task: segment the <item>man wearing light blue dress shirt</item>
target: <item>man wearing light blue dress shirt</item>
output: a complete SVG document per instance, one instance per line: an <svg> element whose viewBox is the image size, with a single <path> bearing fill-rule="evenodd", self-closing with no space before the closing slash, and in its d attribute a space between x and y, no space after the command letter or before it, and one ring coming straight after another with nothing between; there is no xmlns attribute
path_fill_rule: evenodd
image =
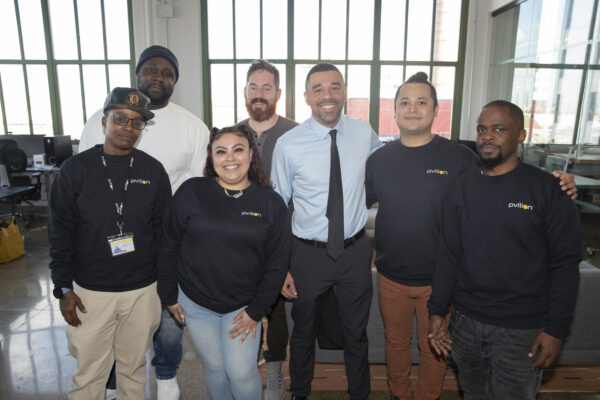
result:
<svg viewBox="0 0 600 400"><path fill-rule="evenodd" d="M366 329L372 294L372 286L370 265L372 250L364 230L367 217L365 198L365 163L370 154L383 145L367 122L342 115L347 93L343 78L337 67L327 63L315 65L309 72L306 81L305 101L312 108L312 117L283 135L276 144L273 156L271 178L277 191L286 202L293 201L292 229L295 239L293 243L290 270L282 291L283 296L295 299L292 312L294 322L290 350L290 368L292 399L304 399L309 395L313 376L317 314L323 294L332 287L336 295L344 340L344 354L350 399L367 399L370 389L370 380ZM330 188L330 167L335 143L339 157L343 203L343 246L338 255L332 256L328 248L330 220L326 215Z"/></svg>

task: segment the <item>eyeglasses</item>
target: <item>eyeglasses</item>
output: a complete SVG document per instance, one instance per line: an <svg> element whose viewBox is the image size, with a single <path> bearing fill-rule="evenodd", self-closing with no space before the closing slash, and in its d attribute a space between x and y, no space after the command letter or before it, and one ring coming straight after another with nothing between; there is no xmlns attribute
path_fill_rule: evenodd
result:
<svg viewBox="0 0 600 400"><path fill-rule="evenodd" d="M116 124L122 126L127 126L130 120L132 122L131 126L135 129L140 130L144 129L146 125L146 121L138 119L129 118L121 114L113 114L113 119Z"/></svg>

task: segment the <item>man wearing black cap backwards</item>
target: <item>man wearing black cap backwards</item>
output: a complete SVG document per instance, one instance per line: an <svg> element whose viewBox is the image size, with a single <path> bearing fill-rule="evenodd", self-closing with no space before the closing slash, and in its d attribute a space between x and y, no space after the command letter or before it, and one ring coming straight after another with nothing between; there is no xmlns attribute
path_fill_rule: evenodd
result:
<svg viewBox="0 0 600 400"><path fill-rule="evenodd" d="M104 398L105 383L115 359L117 364L119 398L140 399L144 397L145 375L145 353L153 334L160 322L160 301L156 292L157 248L164 211L171 199L170 184L165 170L159 162L144 152L132 148L140 133L154 114L149 111L151 100L138 90L129 88L115 88L106 98L101 125L105 135L105 142L74 156L65 162L51 190L49 205L49 236L51 260L50 265L55 297L60 298L60 310L67 324L67 336L69 351L77 360L77 367L68 396L69 400Z"/></svg>
<svg viewBox="0 0 600 400"><path fill-rule="evenodd" d="M163 164L169 176L173 193L186 180L192 177L202 176L205 162L209 133L208 129L202 121L183 108L170 101L173 90L179 76L179 65L176 57L169 49L156 45L147 48L141 53L136 68L137 85L139 90L151 99L151 108L156 117L146 126L135 145L137 149L143 150L157 159ZM154 338L154 347L155 355L151 363L155 366L158 390L157 395L158 400L178 400L179 390L176 379L176 373L182 358L182 339L183 329L174 319L165 307L163 311L161 324ZM86 122L78 150L83 151L104 140L100 122L102 115L101 109ZM115 398L114 379L108 385L109 390L107 398Z"/></svg>

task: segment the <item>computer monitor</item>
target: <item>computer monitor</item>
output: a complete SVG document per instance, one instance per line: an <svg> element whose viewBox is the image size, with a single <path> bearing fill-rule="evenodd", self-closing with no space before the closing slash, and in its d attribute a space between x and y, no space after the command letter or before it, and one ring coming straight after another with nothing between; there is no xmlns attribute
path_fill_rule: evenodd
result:
<svg viewBox="0 0 600 400"><path fill-rule="evenodd" d="M44 143L46 163L50 165L54 165L58 167L68 158L73 154L71 139L70 135L59 135L55 136L48 136L44 138Z"/></svg>
<svg viewBox="0 0 600 400"><path fill-rule="evenodd" d="M14 140L17 144L19 148L25 152L28 158L32 157L36 154L42 154L45 152L44 145L44 135L10 135L5 138Z"/></svg>

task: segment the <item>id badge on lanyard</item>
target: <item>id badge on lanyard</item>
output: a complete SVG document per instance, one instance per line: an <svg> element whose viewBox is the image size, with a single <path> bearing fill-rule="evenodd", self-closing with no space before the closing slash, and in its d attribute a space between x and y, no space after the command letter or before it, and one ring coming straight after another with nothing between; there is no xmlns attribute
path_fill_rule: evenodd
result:
<svg viewBox="0 0 600 400"><path fill-rule="evenodd" d="M125 254L134 252L135 248L133 238L133 232L129 232L110 236L108 236L107 239L111 252L112 256L117 256Z"/></svg>
<svg viewBox="0 0 600 400"><path fill-rule="evenodd" d="M108 236L107 239L111 255L114 257L134 252L135 250L133 236L133 232L123 232L123 208L133 165L134 158L132 150L132 153L129 165L128 175L125 182L120 203L115 200L115 204L117 215L117 226L119 230L119 234ZM107 165L103 154L101 153L100 155L102 163L107 173L107 178L109 189L115 195L112 179L108 175Z"/></svg>

